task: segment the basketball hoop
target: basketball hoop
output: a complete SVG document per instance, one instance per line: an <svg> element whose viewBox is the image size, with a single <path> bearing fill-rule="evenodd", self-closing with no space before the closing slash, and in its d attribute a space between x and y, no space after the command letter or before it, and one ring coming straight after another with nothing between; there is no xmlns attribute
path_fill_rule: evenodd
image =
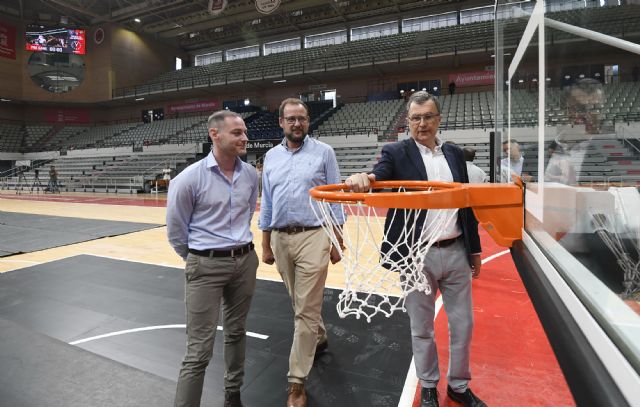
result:
<svg viewBox="0 0 640 407"><path fill-rule="evenodd" d="M389 317L397 310L405 311L404 304L405 296L414 291L430 293L431 289L422 271L426 254L432 245L439 241L443 230L457 219L457 209L471 207L479 222L498 244L510 247L515 239L520 241L523 223L522 202L522 183L510 184L468 184L434 181L382 181L371 183L371 192L361 193L350 192L346 184L337 184L318 186L310 190L311 206L329 238L341 255L345 274L345 286L337 305L338 314L343 318L348 315L363 316L370 322L372 317L379 313ZM399 222L405 225L399 235L390 240L385 229L385 214L388 223ZM335 214L341 208L348 219L343 226L339 225ZM392 192L374 192L391 188ZM439 209L429 213L428 209Z"/></svg>

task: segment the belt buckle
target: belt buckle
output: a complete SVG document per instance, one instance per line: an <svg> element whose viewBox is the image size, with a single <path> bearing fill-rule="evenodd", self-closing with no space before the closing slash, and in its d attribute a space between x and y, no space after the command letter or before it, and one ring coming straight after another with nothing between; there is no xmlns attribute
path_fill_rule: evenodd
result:
<svg viewBox="0 0 640 407"><path fill-rule="evenodd" d="M290 226L286 228L286 233L290 235L292 234L296 234L298 231L297 232L298 227L296 226Z"/></svg>

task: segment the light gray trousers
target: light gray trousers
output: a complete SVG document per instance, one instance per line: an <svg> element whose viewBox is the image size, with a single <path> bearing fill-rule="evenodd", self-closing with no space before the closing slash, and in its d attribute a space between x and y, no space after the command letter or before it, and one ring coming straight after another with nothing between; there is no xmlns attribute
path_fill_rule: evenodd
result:
<svg viewBox="0 0 640 407"><path fill-rule="evenodd" d="M470 367L470 346L472 338L473 322L472 295L471 287L472 273L462 239L459 239L456 243L444 248L431 247L425 258L425 267L423 271L427 278L432 290L429 295L419 292L413 292L408 295L405 303L410 319L413 352L417 375L421 382L422 387L436 387L440 377L436 344L434 333L434 316L437 291L441 292L445 311L449 321L449 365L447 379L450 386L456 391L461 392L465 391L471 378Z"/></svg>

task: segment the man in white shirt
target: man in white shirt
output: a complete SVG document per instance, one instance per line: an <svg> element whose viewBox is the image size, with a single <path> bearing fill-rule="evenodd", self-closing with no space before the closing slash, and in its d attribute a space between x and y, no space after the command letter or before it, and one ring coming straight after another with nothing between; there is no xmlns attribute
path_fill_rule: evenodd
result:
<svg viewBox="0 0 640 407"><path fill-rule="evenodd" d="M463 152L466 163L469 180L470 183L483 183L488 182L488 177L486 172L473 163L475 157L476 151L473 147L464 147Z"/></svg>
<svg viewBox="0 0 640 407"><path fill-rule="evenodd" d="M417 375L421 384L420 407L439 407L437 385L440 379L440 373L434 331L434 324L436 293L440 290L448 318L450 353L447 393L450 399L466 407L486 407L485 403L470 390L470 353L473 325L472 278L479 275L481 267L481 249L477 220L470 208L460 208L454 221L442 228L439 238L425 255L423 271L432 290L429 294L415 291L407 295L405 303L411 324L412 346ZM438 99L423 90L411 94L407 104L407 117L411 138L384 146L379 160L371 173L361 173L350 176L344 183L355 192L369 191L372 181L397 180L421 180L457 182L469 182L462 150L454 144L444 143L437 137L441 111ZM427 213L425 222L406 222L402 208L388 211L385 223L385 241L381 247L381 253L396 262L406 259L409 251L402 239L408 227L417 226L418 231L430 224L429 219L438 209L430 209Z"/></svg>
<svg viewBox="0 0 640 407"><path fill-rule="evenodd" d="M508 144L509 147L508 150L509 153L507 157L503 158L500 163L501 173L501 182L512 182L512 175L521 176L524 159L523 155L521 154L520 147L517 141L512 140Z"/></svg>

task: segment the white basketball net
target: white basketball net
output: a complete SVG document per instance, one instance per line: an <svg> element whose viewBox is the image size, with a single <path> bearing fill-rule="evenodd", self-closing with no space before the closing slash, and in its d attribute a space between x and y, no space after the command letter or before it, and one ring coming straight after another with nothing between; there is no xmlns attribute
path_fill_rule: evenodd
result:
<svg viewBox="0 0 640 407"><path fill-rule="evenodd" d="M311 199L311 206L333 244L340 252L345 275L345 287L339 298L337 309L339 316L343 318L349 315L355 315L358 319L363 315L369 323L372 317L379 313L389 317L397 310L406 311L404 305L405 297L414 290L429 294L432 290L423 272L425 256L432 245L439 240L442 232L450 222L455 222L458 209L444 209L432 210L428 217L426 209L405 209L399 210L389 209L389 216L401 218L406 226L395 244L389 241L384 233L385 215L386 209L371 207L363 203L345 204L337 204ZM342 228L338 223L335 213L342 208L347 220ZM342 239L345 249L341 250L336 232ZM414 220L427 217L421 229L419 223ZM380 251L384 243L388 250Z"/></svg>

